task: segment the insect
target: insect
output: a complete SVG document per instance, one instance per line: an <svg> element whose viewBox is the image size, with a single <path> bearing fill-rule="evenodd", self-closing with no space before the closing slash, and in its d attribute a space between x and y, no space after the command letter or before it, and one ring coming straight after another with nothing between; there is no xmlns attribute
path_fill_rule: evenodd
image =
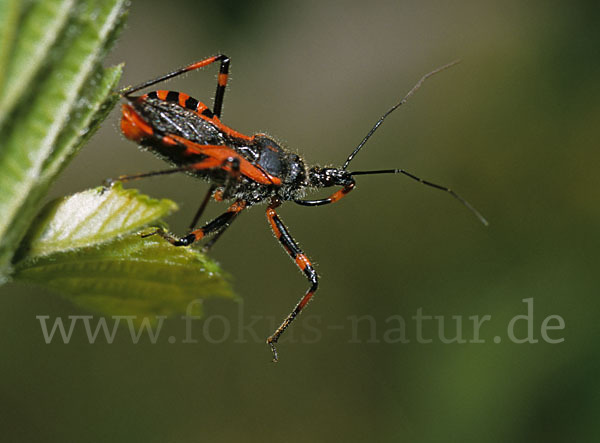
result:
<svg viewBox="0 0 600 443"><path fill-rule="evenodd" d="M267 340L273 355L273 361L278 361L277 341L315 294L319 283L318 275L310 261L297 244L275 210L284 202L291 201L302 206L319 206L337 202L356 187L355 177L362 175L389 174L403 174L423 184L449 193L471 211L483 224L487 225L485 218L465 200L449 188L422 179L403 169L387 169L348 172L348 166L367 141L391 113L406 102L427 78L454 65L457 61L441 67L424 75L400 101L384 113L348 157L341 167L310 166L298 155L283 147L268 135L261 133L249 136L236 131L222 123L221 116L223 101L228 79L230 60L227 56L220 54L194 63L157 78L120 91L121 96L128 102L122 105L121 129L124 135L172 164L173 168L161 171L119 177L118 180L125 181L158 175L185 172L210 183L209 189L193 219L188 234L180 238L159 229L150 235L158 234L175 246L187 246L208 236L213 236L204 246L205 250L211 247L232 222L247 208L262 203L267 203L266 216L275 236L309 281L310 287L286 318ZM182 74L203 68L215 63L220 64L215 98L212 109L189 95L175 91L159 90L135 96L136 92ZM211 197L215 201L232 201L226 212L199 228L195 227ZM304 199L305 190L338 187L329 197L315 200Z"/></svg>

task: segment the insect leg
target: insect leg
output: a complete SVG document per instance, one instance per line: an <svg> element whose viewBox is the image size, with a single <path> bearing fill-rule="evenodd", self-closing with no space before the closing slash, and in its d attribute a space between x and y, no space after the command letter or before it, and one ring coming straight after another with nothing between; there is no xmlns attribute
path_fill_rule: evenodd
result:
<svg viewBox="0 0 600 443"><path fill-rule="evenodd" d="M300 205L307 206L319 206L336 202L338 201L354 189L355 185L351 183L351 185L346 186L336 192L330 196L326 198L317 200L294 200L294 202Z"/></svg>
<svg viewBox="0 0 600 443"><path fill-rule="evenodd" d="M222 201L230 197L229 195L236 181L239 180L241 175L239 158L229 157L222 161L220 159L212 157L206 157L203 161L192 164L190 169L196 170L215 169L221 169L227 172L228 174L227 180L224 186L217 189L216 185L212 185L208 192L195 216L190 229L192 229L195 225L206 206L212 194L215 201Z"/></svg>
<svg viewBox="0 0 600 443"><path fill-rule="evenodd" d="M208 203L216 188L216 186L212 185L207 192L204 198L193 219L189 227L189 230L193 230L195 227L198 221L202 215Z"/></svg>
<svg viewBox="0 0 600 443"><path fill-rule="evenodd" d="M228 198L236 182L239 181L241 175L239 158L229 157L223 163L223 169L227 171L229 174L227 181L224 187L219 189L214 194L215 201L221 201ZM230 221L217 231L207 243L203 246L202 251L207 252L216 242L235 219L239 213L238 211ZM193 227L189 229L193 229Z"/></svg>
<svg viewBox="0 0 600 443"><path fill-rule="evenodd" d="M144 235L144 237L156 234L161 236L175 246L187 246L201 239L210 234L218 231L223 228L233 220L238 214L240 212L247 207L247 203L242 200L238 200L229 207L227 211L206 224L201 228L195 230L181 238L177 238L160 229L150 234Z"/></svg>
<svg viewBox="0 0 600 443"><path fill-rule="evenodd" d="M230 60L227 56L221 56L224 57L221 61L218 77L217 85L213 107L213 114L219 118L221 117L222 108L223 104L223 100L226 87L228 80Z"/></svg>
<svg viewBox="0 0 600 443"><path fill-rule="evenodd" d="M215 234L211 238L202 248L202 252L207 252L216 242L235 219L239 213L238 211L230 221L225 225ZM216 187L215 186L211 186L195 216L193 221L190 227L190 231L194 229L196 224L207 205L208 202L213 194ZM217 191L214 195L215 201L222 201L222 192Z"/></svg>
<svg viewBox="0 0 600 443"><path fill-rule="evenodd" d="M212 157L208 157L202 161L171 169L131 175L126 175L120 176L115 179L111 178L105 179L103 184L105 187L109 187L116 181L120 181L125 182L144 178L181 172L206 169L217 168L225 163Z"/></svg>
<svg viewBox="0 0 600 443"><path fill-rule="evenodd" d="M220 67L213 111L214 115L220 117L226 85L228 78L230 59L225 55L219 54L191 64L159 77L132 87L128 87L121 90L120 93L124 98L137 91L172 78L188 72L202 68L216 62L220 62Z"/></svg>
<svg viewBox="0 0 600 443"><path fill-rule="evenodd" d="M278 362L278 354L275 346L279 338L314 295L318 287L318 275L309 260L296 243L281 220L276 213L275 208L281 203L278 201L273 201L266 210L267 217L275 236L280 242L286 251L305 275L311 284L310 288L300 300L291 312L271 336L267 340L273 354L273 361Z"/></svg>
<svg viewBox="0 0 600 443"><path fill-rule="evenodd" d="M126 182L154 176L171 174L174 173L188 171L193 169L193 167L189 165L181 167L166 170L156 171L145 173L136 174L130 175L123 175L116 178L108 178L103 181L103 186L107 188L113 185L117 181Z"/></svg>
<svg viewBox="0 0 600 443"><path fill-rule="evenodd" d="M220 230L213 235L210 240L205 243L202 248L202 252L208 252L216 242L231 225L241 212L242 211L239 211L235 213L234 214L227 224L220 228Z"/></svg>

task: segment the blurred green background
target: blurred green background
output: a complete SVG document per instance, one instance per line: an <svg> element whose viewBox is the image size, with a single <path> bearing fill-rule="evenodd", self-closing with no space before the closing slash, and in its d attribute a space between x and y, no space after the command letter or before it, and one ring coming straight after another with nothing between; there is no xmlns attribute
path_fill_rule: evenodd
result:
<svg viewBox="0 0 600 443"><path fill-rule="evenodd" d="M451 197L400 176L360 177L357 190L338 204L315 209L284 204L279 213L321 274L320 291L279 347L281 362L273 366L264 340L309 286L273 238L260 206L241 216L210 254L229 272L242 304L214 300L205 304L206 322L193 322L194 344L182 343L186 324L177 318L166 321L157 345L143 339L133 345L126 329L120 330L114 344L89 344L80 328L69 344L45 344L36 315L62 316L87 314L41 288L12 284L1 287L0 305L0 422L3 441L136 441L159 442L224 441L599 441L600 381L598 263L600 99L600 13L598 2L444 1L219 2L173 1L133 1L129 22L108 62L126 62L123 85L137 83L221 51L232 58L231 84L225 98L224 122L245 133L266 131L313 163L340 165L380 115L428 71L459 57L463 63L429 80L407 104L390 117L352 164L353 169L402 167L432 181L449 185L474 204L492 223L487 229ZM51 198L99 185L104 178L164 168L164 164L119 135L117 108L52 189ZM208 185L189 177L164 177L134 184L152 196L173 198L183 208L168 220L173 231L183 233ZM456 336L455 316L461 317L463 338L473 342L472 315L492 317L481 326L480 343L443 343L436 320L425 321L422 333L432 343L418 343L414 317L420 308L424 316L443 316L446 338ZM215 68L169 82L164 88L183 91L208 102L214 92ZM515 316L527 314L527 298L532 298L534 343L512 343L506 327ZM550 338L565 338L562 343L548 344L541 335L542 321L551 314L562 317L565 328L548 332ZM390 342L398 322L393 315L405 319L408 343ZM528 335L524 319L515 328L517 338ZM217 215L225 206L213 204L208 215ZM355 329L351 319L366 316Z"/></svg>

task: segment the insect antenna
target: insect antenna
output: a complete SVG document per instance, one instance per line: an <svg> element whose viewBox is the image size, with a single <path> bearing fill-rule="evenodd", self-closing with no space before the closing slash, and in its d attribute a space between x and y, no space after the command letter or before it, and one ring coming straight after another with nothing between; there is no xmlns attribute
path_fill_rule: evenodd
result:
<svg viewBox="0 0 600 443"><path fill-rule="evenodd" d="M403 174L414 180L431 187L447 192L455 198L475 215L483 225L487 226L489 225L488 221L484 218L478 210L477 210L466 200L449 188L441 185L439 185L423 179L403 169L386 169L384 170L356 171L349 173L353 176L361 175L384 174Z"/></svg>
<svg viewBox="0 0 600 443"><path fill-rule="evenodd" d="M459 63L461 60L456 60L438 68L424 75L400 101L383 114L363 139L349 156L342 167L343 170L346 170L349 164L356 155L363 147L369 139L389 115L408 100L421 86L428 78L434 75Z"/></svg>

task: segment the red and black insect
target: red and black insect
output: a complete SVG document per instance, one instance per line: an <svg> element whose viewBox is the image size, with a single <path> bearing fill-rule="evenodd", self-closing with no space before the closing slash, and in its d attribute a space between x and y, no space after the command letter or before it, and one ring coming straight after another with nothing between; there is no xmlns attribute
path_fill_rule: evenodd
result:
<svg viewBox="0 0 600 443"><path fill-rule="evenodd" d="M127 102L122 108L121 129L126 137L146 147L155 154L174 165L171 169L143 174L119 177L123 181L178 172L185 172L208 181L211 185L190 226L190 233L179 239L161 230L155 231L175 246L187 246L209 235L213 236L203 248L208 249L243 210L260 203L267 203L266 216L276 237L310 282L310 288L267 341L272 351L274 362L278 359L276 344L281 335L311 299L318 288L318 275L308 258L301 250L275 211L285 200L306 206L318 206L336 202L355 188L355 177L361 175L400 173L424 184L450 193L477 216L482 223L487 224L486 220L465 200L448 188L422 179L402 169L389 169L348 172L348 165L390 113L406 102L427 78L455 64L456 62L441 67L423 76L404 98L382 116L353 151L341 167L308 166L300 156L282 147L272 138L264 134L244 135L223 124L220 119L231 59L224 55L216 55L136 86L123 89L120 93ZM220 63L216 93L212 110L203 103L183 93L173 91L159 90L134 97L133 93L184 73L205 67L216 62ZM195 227L211 197L218 201L227 200L233 201L226 212L199 228ZM312 200L303 199L306 190L331 187L341 187L327 198Z"/></svg>

